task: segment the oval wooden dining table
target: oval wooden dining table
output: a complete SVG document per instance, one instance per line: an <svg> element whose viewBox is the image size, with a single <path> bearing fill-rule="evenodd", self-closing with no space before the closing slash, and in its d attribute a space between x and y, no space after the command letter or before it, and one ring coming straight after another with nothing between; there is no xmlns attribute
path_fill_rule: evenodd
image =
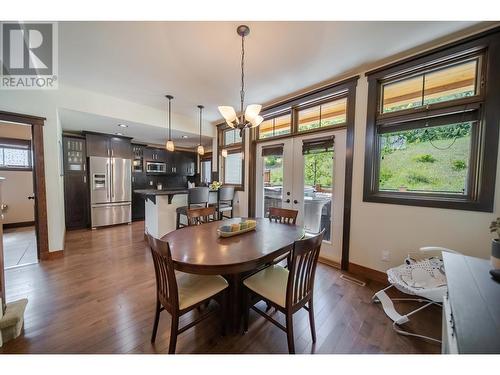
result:
<svg viewBox="0 0 500 375"><path fill-rule="evenodd" d="M242 314L241 282L244 277L289 251L296 240L302 238L304 234L304 229L297 226L273 222L268 219L256 218L257 226L255 230L228 238L218 237L217 228L221 226L239 222L242 218L235 218L222 221L217 221L195 226L186 227L169 233L160 239L169 243L175 269L183 272L208 275L223 275L229 282L229 323L231 332L235 333L239 330Z"/></svg>

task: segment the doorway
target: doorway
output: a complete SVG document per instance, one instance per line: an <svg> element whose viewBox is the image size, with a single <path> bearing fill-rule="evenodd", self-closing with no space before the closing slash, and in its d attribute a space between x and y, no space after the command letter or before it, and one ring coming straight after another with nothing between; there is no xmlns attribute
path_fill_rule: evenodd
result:
<svg viewBox="0 0 500 375"><path fill-rule="evenodd" d="M257 217L267 217L270 206L298 210L297 224L305 228L306 233L316 234L325 228L325 236L320 256L339 264L342 258L342 248L346 155L346 129L337 130L260 143L256 147L256 202L255 212Z"/></svg>
<svg viewBox="0 0 500 375"><path fill-rule="evenodd" d="M38 263L38 254L35 224L35 213L33 179L33 159L31 126L26 124L19 124L0 122L0 176L4 179L2 185L2 207L4 232L3 236L4 268L8 269L31 264Z"/></svg>

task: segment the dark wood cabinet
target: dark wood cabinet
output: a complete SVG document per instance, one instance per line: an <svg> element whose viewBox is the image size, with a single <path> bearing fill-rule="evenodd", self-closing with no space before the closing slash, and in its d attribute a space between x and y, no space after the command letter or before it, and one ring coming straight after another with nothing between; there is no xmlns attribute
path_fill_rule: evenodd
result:
<svg viewBox="0 0 500 375"><path fill-rule="evenodd" d="M144 196L133 192L132 197L132 221L144 220L145 216L145 201ZM132 180L132 191L139 189L144 189L148 188L147 177L145 173L133 173Z"/></svg>
<svg viewBox="0 0 500 375"><path fill-rule="evenodd" d="M190 152L180 152L178 156L177 163L177 174L185 176L193 176L196 172L196 168L197 154Z"/></svg>
<svg viewBox="0 0 500 375"><path fill-rule="evenodd" d="M145 162L147 161L162 162L166 163L166 174L185 176L192 176L196 174L197 155L196 153L185 151L178 151L170 152L164 149L149 147L145 147L143 151L143 157Z"/></svg>
<svg viewBox="0 0 500 375"><path fill-rule="evenodd" d="M84 228L88 226L89 220L89 191L87 174L86 151L86 140L82 138L65 136L63 138L63 155L64 177L65 222L67 229Z"/></svg>
<svg viewBox="0 0 500 375"><path fill-rule="evenodd" d="M86 133L87 152L87 156L112 157L131 159L132 157L132 147L130 138L124 137L111 136L106 134Z"/></svg>

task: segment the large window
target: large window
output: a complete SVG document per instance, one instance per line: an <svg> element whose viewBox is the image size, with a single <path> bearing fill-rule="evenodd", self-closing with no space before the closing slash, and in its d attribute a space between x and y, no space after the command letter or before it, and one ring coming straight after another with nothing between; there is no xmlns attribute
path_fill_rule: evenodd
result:
<svg viewBox="0 0 500 375"><path fill-rule="evenodd" d="M21 169L31 170L32 166L31 155L31 146L30 141L21 140L17 139L8 139L4 138L0 140L0 169L8 169L23 170Z"/></svg>
<svg viewBox="0 0 500 375"><path fill-rule="evenodd" d="M240 185L244 182L242 181L243 159L243 152L233 152L235 153L230 153L225 157L223 159L223 182L226 184L236 185Z"/></svg>
<svg viewBox="0 0 500 375"><path fill-rule="evenodd" d="M368 73L369 87L365 164L364 201L486 211L492 211L497 157L500 89L494 77L499 78L500 63L495 44L490 44L491 39L488 37L462 45L458 44L398 65L394 65Z"/></svg>

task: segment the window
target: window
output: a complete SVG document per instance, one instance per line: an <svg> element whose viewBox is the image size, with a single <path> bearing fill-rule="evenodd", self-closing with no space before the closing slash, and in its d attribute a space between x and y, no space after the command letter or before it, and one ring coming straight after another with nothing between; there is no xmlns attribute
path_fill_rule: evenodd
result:
<svg viewBox="0 0 500 375"><path fill-rule="evenodd" d="M407 78L394 82L391 81L382 85L382 113L392 112L425 106L431 104L448 101L473 96L478 94L477 75L480 57L476 57L471 60L458 63L428 71L413 77Z"/></svg>
<svg viewBox="0 0 500 375"><path fill-rule="evenodd" d="M227 157L223 158L223 170L224 174L223 183L227 184L236 185L243 185L242 173L243 167L243 152L235 152L233 153L228 153Z"/></svg>
<svg viewBox="0 0 500 375"><path fill-rule="evenodd" d="M234 129L228 128L229 129L224 131L224 146L228 146L233 144L237 144L242 142L242 139L240 135L240 131L238 129Z"/></svg>
<svg viewBox="0 0 500 375"><path fill-rule="evenodd" d="M32 166L31 157L31 146L30 141L17 139L0 139L0 169L22 169L31 170Z"/></svg>
<svg viewBox="0 0 500 375"><path fill-rule="evenodd" d="M260 124L259 129L259 139L263 139L272 137L291 133L291 114L290 113L278 116L267 119Z"/></svg>
<svg viewBox="0 0 500 375"><path fill-rule="evenodd" d="M201 183L207 185L211 183L212 167L212 160L210 155L210 158L204 159L202 159L200 163L201 167L201 173L200 180L201 178Z"/></svg>
<svg viewBox="0 0 500 375"><path fill-rule="evenodd" d="M445 47L413 59L368 73L369 88L365 159L364 201L483 211L492 211L494 198L498 135L500 87L489 77L498 77L500 66L498 46L491 42L498 37L498 33L483 38Z"/></svg>
<svg viewBox="0 0 500 375"><path fill-rule="evenodd" d="M322 104L307 108L298 111L298 131L304 131L319 128L333 126L346 123L347 103L347 98L344 98L327 102Z"/></svg>
<svg viewBox="0 0 500 375"><path fill-rule="evenodd" d="M244 190L244 155L245 143L240 134L240 130L231 128L226 124L222 124L218 126L218 158L219 180L224 184L235 186L235 190ZM224 157L222 151L227 155L228 156Z"/></svg>

